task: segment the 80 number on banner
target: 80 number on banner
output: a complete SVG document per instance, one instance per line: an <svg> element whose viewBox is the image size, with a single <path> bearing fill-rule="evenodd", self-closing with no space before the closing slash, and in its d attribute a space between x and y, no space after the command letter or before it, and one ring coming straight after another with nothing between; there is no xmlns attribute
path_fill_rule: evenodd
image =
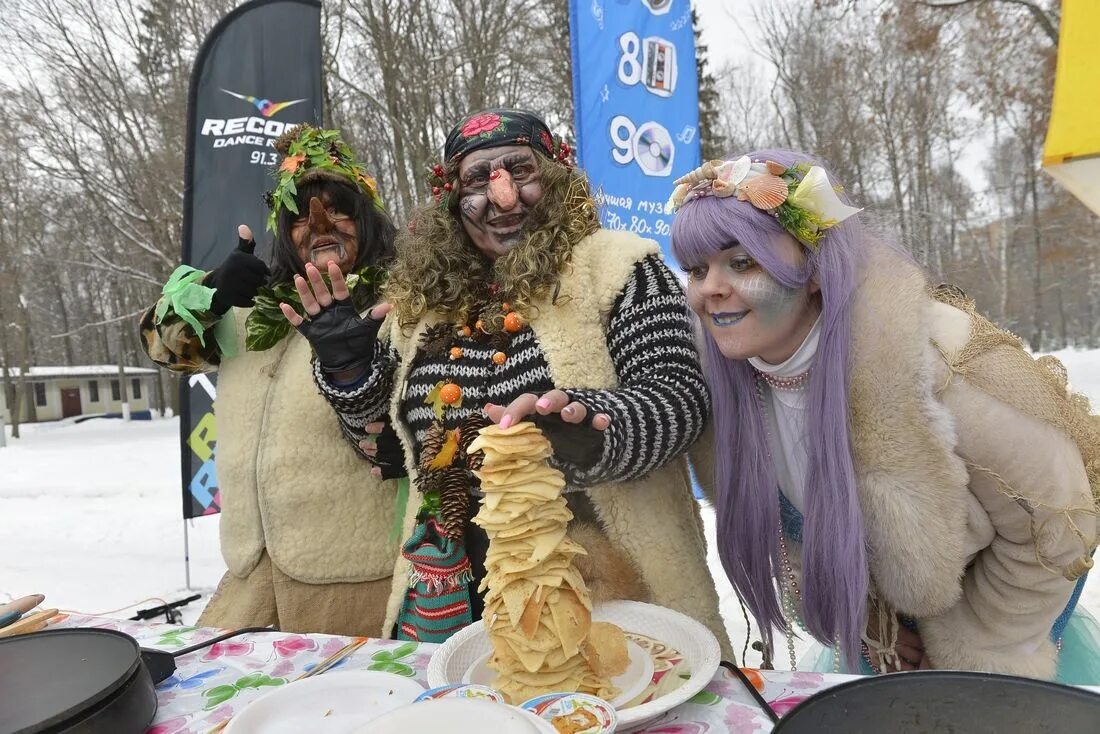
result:
<svg viewBox="0 0 1100 734"><path fill-rule="evenodd" d="M635 32L626 32L619 37L619 43L622 53L618 61L617 74L619 82L625 86L644 85L649 92L661 97L670 97L675 90L677 71L675 45L665 39L653 36L641 40Z"/></svg>

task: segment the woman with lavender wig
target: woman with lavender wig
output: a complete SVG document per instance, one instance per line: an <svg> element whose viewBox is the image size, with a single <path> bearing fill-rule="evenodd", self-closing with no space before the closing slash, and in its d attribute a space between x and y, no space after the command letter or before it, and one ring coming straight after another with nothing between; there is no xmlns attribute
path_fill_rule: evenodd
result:
<svg viewBox="0 0 1100 734"><path fill-rule="evenodd" d="M673 251L688 275L688 301L703 323L714 411L715 465L699 478L715 486L720 556L726 571L761 627L767 651L772 649L772 628L785 630L792 669L796 664L793 641L798 626L829 648L826 669L868 673L923 668L982 670L1073 682L1100 682L1094 619L1075 609L1097 542L1096 509L1100 486L1100 431L1084 399L1067 391L1065 370L1052 358L1032 359L1016 337L987 321L958 289L934 288L906 253L873 234L833 190L834 178L806 154L771 149L705 165L679 181L668 208L679 211L672 230Z"/></svg>

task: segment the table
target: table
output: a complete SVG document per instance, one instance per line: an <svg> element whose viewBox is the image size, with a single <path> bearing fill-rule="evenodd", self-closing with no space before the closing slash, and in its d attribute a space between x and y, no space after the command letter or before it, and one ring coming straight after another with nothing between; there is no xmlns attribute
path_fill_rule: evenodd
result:
<svg viewBox="0 0 1100 734"><path fill-rule="evenodd" d="M147 734L205 734L210 728L227 719L273 687L287 684L357 638L322 634L258 633L231 638L177 659L177 672L157 686L158 712ZM769 732L773 726L737 677L721 667L707 687L688 702L671 711L642 730L651 734L703 734L709 732ZM367 670L387 672L411 678L427 688L426 667L437 645L373 638L331 670ZM215 637L227 630L73 615L59 618L49 628L86 627L121 631L135 638L141 646L172 652ZM780 716L814 693L851 679L855 676L784 671L744 670L750 681Z"/></svg>

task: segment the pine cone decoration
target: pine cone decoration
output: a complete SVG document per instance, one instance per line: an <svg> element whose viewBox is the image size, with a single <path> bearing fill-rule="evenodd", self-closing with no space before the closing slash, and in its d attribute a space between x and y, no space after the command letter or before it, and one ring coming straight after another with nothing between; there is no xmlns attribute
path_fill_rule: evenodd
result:
<svg viewBox="0 0 1100 734"><path fill-rule="evenodd" d="M464 470L456 467L452 467L437 473L440 477L439 491L440 495L440 520L444 530L448 537L457 540L463 537L470 507L470 479L468 473Z"/></svg>
<svg viewBox="0 0 1100 734"><path fill-rule="evenodd" d="M488 346L492 349L500 351L508 346L514 335L504 330L500 330L492 333L488 340Z"/></svg>
<svg viewBox="0 0 1100 734"><path fill-rule="evenodd" d="M416 481L416 489L423 495L436 491L440 489L443 472L432 470L422 470L418 475Z"/></svg>
<svg viewBox="0 0 1100 734"><path fill-rule="evenodd" d="M456 328L452 323L440 323L426 329L421 338L419 348L421 353L431 356L439 356L447 350L455 340Z"/></svg>
<svg viewBox="0 0 1100 734"><path fill-rule="evenodd" d="M435 458L443 447L445 440L446 432L441 423L435 422L427 431L421 446L421 450L419 466L422 473L427 471L430 464Z"/></svg>
<svg viewBox="0 0 1100 734"><path fill-rule="evenodd" d="M473 470L480 470L483 459L483 452L476 452L471 456L468 452L468 447L477 437L481 428L491 424L489 418L481 413L475 413L467 418L461 423L459 434L459 458L464 460L468 469Z"/></svg>
<svg viewBox="0 0 1100 734"><path fill-rule="evenodd" d="M284 157L288 154L290 145L296 140L308 129L313 127L307 124L302 124L286 129L283 134L278 137L274 144L274 149Z"/></svg>

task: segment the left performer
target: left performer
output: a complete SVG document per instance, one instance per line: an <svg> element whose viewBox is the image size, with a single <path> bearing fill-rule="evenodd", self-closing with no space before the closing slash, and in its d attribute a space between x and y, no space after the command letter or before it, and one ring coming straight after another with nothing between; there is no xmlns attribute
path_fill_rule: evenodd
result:
<svg viewBox="0 0 1100 734"><path fill-rule="evenodd" d="M364 462L340 432L329 407L312 384L310 344L284 322L276 301L294 298L293 276L303 273L306 262L325 269L332 262L353 284L353 301L365 309L375 302L380 273L392 256L395 231L377 193L376 185L337 132L303 125L287 132L275 144L281 156L276 189L266 197L272 209L267 228L275 232L270 267L253 254L252 232L245 226L239 227L239 245L219 267L207 273L182 265L171 277L158 303L142 316L140 327L146 352L156 364L182 374L218 371L216 467L221 498L221 547L228 570L198 622L204 626L233 627L274 625L285 631L377 636L382 625L397 548L393 525L398 482L383 477L404 473L400 456L381 451L373 463Z"/></svg>

